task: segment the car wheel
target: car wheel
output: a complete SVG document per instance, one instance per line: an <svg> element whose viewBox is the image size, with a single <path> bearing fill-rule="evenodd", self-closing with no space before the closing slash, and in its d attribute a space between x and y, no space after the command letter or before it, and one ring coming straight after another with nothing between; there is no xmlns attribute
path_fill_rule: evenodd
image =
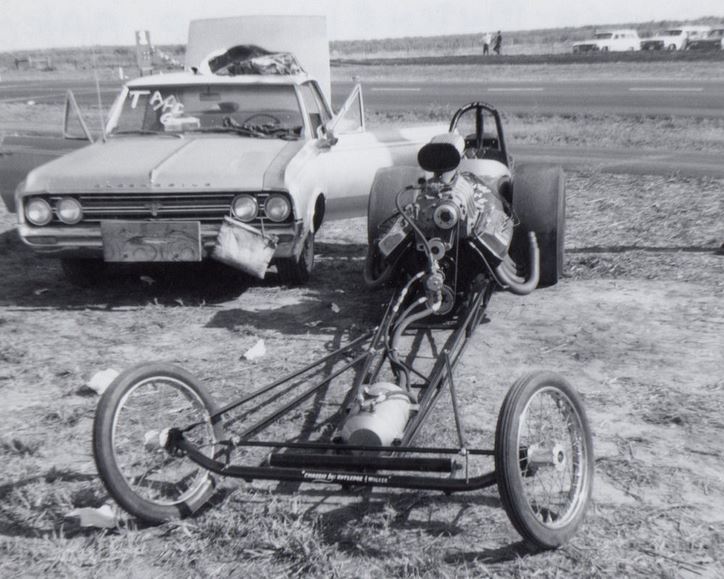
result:
<svg viewBox="0 0 724 579"><path fill-rule="evenodd" d="M107 268L107 264L101 260L95 259L74 259L61 259L61 265L65 278L77 287L91 287L98 284L105 276Z"/></svg>
<svg viewBox="0 0 724 579"><path fill-rule="evenodd" d="M380 226L391 217L397 213L396 202L396 194L406 187L416 185L419 178L424 177L424 171L418 167L402 166L401 167L381 168L376 174L370 190L367 215L368 241L370 245L376 240L380 233Z"/></svg>
<svg viewBox="0 0 724 579"><path fill-rule="evenodd" d="M536 233L540 251L540 275L539 288L556 284L563 271L565 253L564 248L565 226L565 178L563 170L557 166L549 167L538 165L518 165L515 170L513 185L513 209L520 222L515 232L512 250L512 256L517 263L524 263L527 252L527 234L530 230Z"/></svg>
<svg viewBox="0 0 724 579"><path fill-rule="evenodd" d="M214 492L214 481L208 472L185 456L168 448L168 433L171 428L185 429L184 436L209 458L217 458L222 450L217 443L223 436L221 421L211 418L218 409L211 396L203 385L182 368L166 363L143 363L125 371L115 379L101 397L96 412L93 429L93 452L99 475L109 493L125 511L151 524L158 524L190 515L203 506Z"/></svg>
<svg viewBox="0 0 724 579"><path fill-rule="evenodd" d="M302 250L298 258L289 258L279 259L277 263L279 278L282 284L295 286L303 284L309 281L313 267L314 261L314 241L315 233L310 231L306 236Z"/></svg>
<svg viewBox="0 0 724 579"><path fill-rule="evenodd" d="M675 44L671 44L667 46L667 49L670 51L675 51L677 50L677 46Z"/></svg>
<svg viewBox="0 0 724 579"><path fill-rule="evenodd" d="M591 431L580 396L565 379L551 372L534 372L518 380L509 391L502 405L497 422L495 444L495 470L501 501L509 518L517 530L528 543L544 549L556 548L569 541L582 522L591 496L594 473L594 455Z"/></svg>

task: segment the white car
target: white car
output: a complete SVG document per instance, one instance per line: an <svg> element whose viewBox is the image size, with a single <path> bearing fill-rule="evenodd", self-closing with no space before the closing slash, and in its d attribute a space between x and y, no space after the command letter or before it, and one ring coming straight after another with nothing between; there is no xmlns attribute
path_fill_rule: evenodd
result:
<svg viewBox="0 0 724 579"><path fill-rule="evenodd" d="M636 30L630 29L622 29L595 33L593 38L572 44L573 53L592 52L596 51L605 52L615 52L636 51L640 49L640 39Z"/></svg>
<svg viewBox="0 0 724 579"><path fill-rule="evenodd" d="M65 275L77 285L88 285L100 277L106 262L197 261L212 257L261 278L270 264L276 265L281 283L303 283L309 278L313 263L315 234L325 220L365 215L371 184L378 168L414 164L417 151L439 127L369 131L365 129L362 95L359 84L336 115L329 104L329 63L324 21L313 17L246 17L195 27L202 42L219 42L224 49L196 51L191 35L188 53L208 55L186 72L141 77L127 83L111 110L103 139L33 170L15 192L20 238L37 253L61 258ZM224 30L246 42L229 48L231 40L224 40ZM298 53L280 52L297 43ZM317 45L317 55L309 55L310 45ZM316 79L305 71L319 69ZM272 50L260 48L262 42Z"/></svg>
<svg viewBox="0 0 724 579"><path fill-rule="evenodd" d="M641 40L641 50L668 50L672 51L681 50L685 50L692 41L706 38L711 30L710 26L684 26L665 30L653 37Z"/></svg>

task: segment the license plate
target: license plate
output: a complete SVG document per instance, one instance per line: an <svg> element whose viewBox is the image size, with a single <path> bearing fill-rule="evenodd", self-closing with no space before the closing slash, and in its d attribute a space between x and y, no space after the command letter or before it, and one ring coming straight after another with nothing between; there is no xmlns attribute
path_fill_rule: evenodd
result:
<svg viewBox="0 0 724 579"><path fill-rule="evenodd" d="M101 227L104 255L104 260L108 262L197 262L202 260L200 222L143 222L121 221L102 221Z"/></svg>

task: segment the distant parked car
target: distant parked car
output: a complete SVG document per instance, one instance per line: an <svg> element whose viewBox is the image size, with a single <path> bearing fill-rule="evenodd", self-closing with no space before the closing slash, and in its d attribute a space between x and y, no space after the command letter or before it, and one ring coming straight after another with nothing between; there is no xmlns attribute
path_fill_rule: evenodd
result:
<svg viewBox="0 0 724 579"><path fill-rule="evenodd" d="M724 28L715 28L710 31L706 38L697 38L689 41L687 47L688 50L724 50Z"/></svg>
<svg viewBox="0 0 724 579"><path fill-rule="evenodd" d="M666 30L655 36L641 41L641 50L685 50L691 42L706 38L711 29L707 26L685 26Z"/></svg>
<svg viewBox="0 0 724 579"><path fill-rule="evenodd" d="M596 32L593 38L572 44L573 53L591 52L595 51L608 52L636 51L640 49L640 39L636 30L628 29Z"/></svg>

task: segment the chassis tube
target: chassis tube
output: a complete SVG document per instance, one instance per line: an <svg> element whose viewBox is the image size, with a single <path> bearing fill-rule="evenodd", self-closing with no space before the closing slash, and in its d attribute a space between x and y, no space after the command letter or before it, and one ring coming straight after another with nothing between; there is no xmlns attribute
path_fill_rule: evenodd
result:
<svg viewBox="0 0 724 579"><path fill-rule="evenodd" d="M315 469L302 469L261 466L256 467L228 465L208 457L190 444L182 436L174 442L177 448L186 453L191 460L206 469L220 475L249 480L268 480L306 482L326 484L359 485L392 488L402 488L422 490L439 490L447 493L478 490L494 485L497 481L495 471L467 479L444 478L407 475L392 475L348 472L342 471L322 471Z"/></svg>
<svg viewBox="0 0 724 579"><path fill-rule="evenodd" d="M429 413L433 408L444 388L446 380L446 365L449 363L451 373L463 353L472 335L472 331L468 332L469 327L479 320L479 310L485 300L486 288L482 288L473 300L473 305L467 313L463 323L456 329L451 339L453 344L445 350L450 362L439 359L434 370L424 394L420 402L420 411L408 425L405 431L401 444L408 445L412 442L422 424Z"/></svg>

